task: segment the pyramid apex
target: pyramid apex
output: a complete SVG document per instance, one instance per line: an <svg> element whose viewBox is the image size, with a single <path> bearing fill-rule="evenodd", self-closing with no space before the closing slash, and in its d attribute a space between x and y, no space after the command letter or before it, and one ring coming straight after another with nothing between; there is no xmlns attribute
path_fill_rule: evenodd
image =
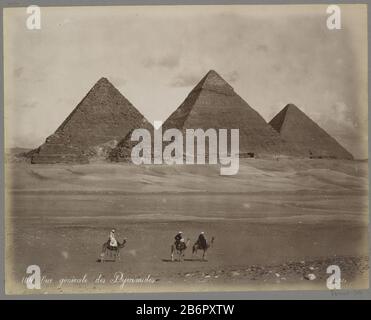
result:
<svg viewBox="0 0 371 320"><path fill-rule="evenodd" d="M219 75L214 69L210 69L207 73L208 74L215 74L219 76Z"/></svg>
<svg viewBox="0 0 371 320"><path fill-rule="evenodd" d="M234 92L233 87L228 84L215 70L211 69L207 73L196 86L193 90L193 91L197 90L202 89L213 91L220 93L229 94L233 94Z"/></svg>
<svg viewBox="0 0 371 320"><path fill-rule="evenodd" d="M105 77L101 77L93 86L91 90L98 90L100 88L112 88L116 90L117 90L115 86Z"/></svg>
<svg viewBox="0 0 371 320"><path fill-rule="evenodd" d="M303 114L306 116L296 105L292 103L288 103L285 107L281 109L281 111L274 116L269 123L277 132L280 132L284 123L287 118L287 115L290 114L292 115L292 111L294 111L294 114Z"/></svg>
<svg viewBox="0 0 371 320"><path fill-rule="evenodd" d="M110 83L108 79L106 77L102 77L96 82L99 83Z"/></svg>
<svg viewBox="0 0 371 320"><path fill-rule="evenodd" d="M292 103L288 103L285 107L285 109L295 109L300 110L296 105Z"/></svg>
<svg viewBox="0 0 371 320"><path fill-rule="evenodd" d="M219 78L224 81L225 81L215 70L211 69L206 73L206 74L204 78L208 79L211 78L216 77L214 78Z"/></svg>

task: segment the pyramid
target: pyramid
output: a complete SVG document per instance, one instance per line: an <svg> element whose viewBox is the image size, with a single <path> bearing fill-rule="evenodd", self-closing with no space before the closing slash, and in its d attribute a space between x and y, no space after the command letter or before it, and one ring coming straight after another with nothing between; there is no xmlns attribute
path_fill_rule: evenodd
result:
<svg viewBox="0 0 371 320"><path fill-rule="evenodd" d="M131 141L131 137L134 130L135 129L131 129L128 133L123 139L118 142L117 146L110 151L108 155L108 159L113 162L131 162L131 154L133 147L134 147L139 143L136 141ZM148 122L139 128L145 129L149 131L151 135L151 157L153 157L153 140L154 128L152 124Z"/></svg>
<svg viewBox="0 0 371 320"><path fill-rule="evenodd" d="M326 158L349 159L353 159L353 156L332 137L297 107L293 104L288 104L270 121L270 125L279 133L283 139L292 144L299 150L301 156L313 158Z"/></svg>
<svg viewBox="0 0 371 320"><path fill-rule="evenodd" d="M110 144L115 145L134 128L142 126L149 123L146 119L106 78L101 78L88 93L52 135L47 138L44 144L31 152L31 163L89 163L89 158L98 146Z"/></svg>
<svg viewBox="0 0 371 320"><path fill-rule="evenodd" d="M239 139L240 157L245 157L253 155L260 157L268 155L276 155L281 154L292 155L296 154L294 148L281 139L279 135L254 109L250 107L216 71L210 70L192 90L181 105L170 116L163 125L163 130L174 128L178 129L184 132L187 129L201 129L206 130L210 128L219 129L239 129Z"/></svg>

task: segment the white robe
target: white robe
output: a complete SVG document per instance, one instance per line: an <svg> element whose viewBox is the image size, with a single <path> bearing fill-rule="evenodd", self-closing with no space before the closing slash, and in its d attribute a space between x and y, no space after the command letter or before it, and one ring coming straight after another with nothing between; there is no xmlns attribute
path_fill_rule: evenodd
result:
<svg viewBox="0 0 371 320"><path fill-rule="evenodd" d="M117 247L118 243L117 245L117 239L116 241L114 233L111 232L109 236L110 244L111 247Z"/></svg>

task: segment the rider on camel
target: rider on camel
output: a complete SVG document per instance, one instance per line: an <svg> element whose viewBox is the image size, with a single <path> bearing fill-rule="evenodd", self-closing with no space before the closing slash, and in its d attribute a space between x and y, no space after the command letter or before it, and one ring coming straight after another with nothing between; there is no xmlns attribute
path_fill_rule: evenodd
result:
<svg viewBox="0 0 371 320"><path fill-rule="evenodd" d="M175 240L175 245L177 246L179 244L183 241L184 241L183 236L183 232L181 231L180 230L174 238Z"/></svg>
<svg viewBox="0 0 371 320"><path fill-rule="evenodd" d="M118 244L116 239L115 236L115 229L112 229L109 235L109 241L108 239L109 245L109 246L113 248L117 248Z"/></svg>
<svg viewBox="0 0 371 320"><path fill-rule="evenodd" d="M207 241L205 235L205 233L203 232L201 232L198 238L196 243L201 247L199 248L206 248L207 246Z"/></svg>

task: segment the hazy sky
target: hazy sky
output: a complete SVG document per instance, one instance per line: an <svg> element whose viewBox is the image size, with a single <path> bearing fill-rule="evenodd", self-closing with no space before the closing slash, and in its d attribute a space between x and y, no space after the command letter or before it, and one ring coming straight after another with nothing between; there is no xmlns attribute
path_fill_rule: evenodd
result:
<svg viewBox="0 0 371 320"><path fill-rule="evenodd" d="M85 7L41 8L41 30L26 29L27 8L4 9L5 104L6 142L8 147L36 147L51 135L100 77L106 77L150 120L165 120L181 103L192 88L209 69L214 69L234 87L235 91L268 121L288 103L294 103L333 136L357 157L367 158L367 30L366 5L341 5L342 30L330 30L326 28L327 6L266 6L233 6Z"/></svg>

